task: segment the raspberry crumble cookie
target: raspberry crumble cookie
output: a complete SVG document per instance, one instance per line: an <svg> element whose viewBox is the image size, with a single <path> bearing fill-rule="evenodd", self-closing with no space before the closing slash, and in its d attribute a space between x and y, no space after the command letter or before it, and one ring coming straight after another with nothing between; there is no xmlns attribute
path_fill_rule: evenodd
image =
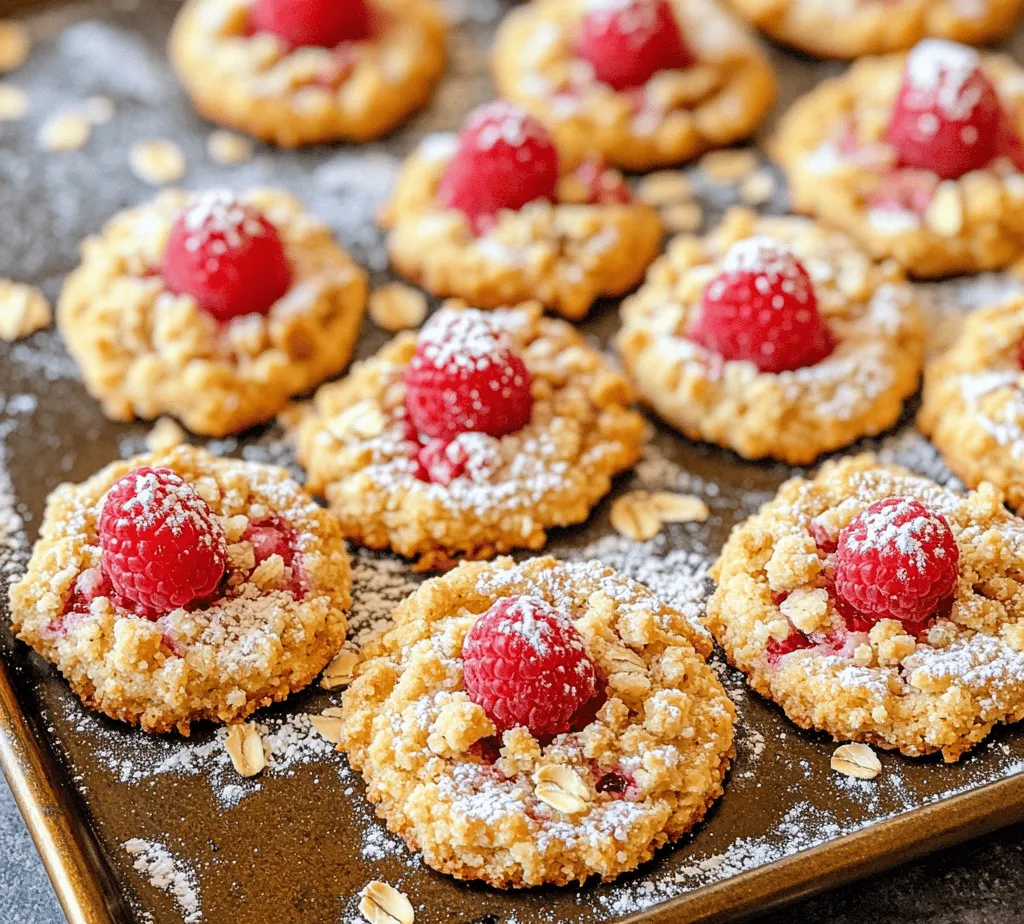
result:
<svg viewBox="0 0 1024 924"><path fill-rule="evenodd" d="M308 215L297 200L281 191L255 190L242 195L217 190L196 195L170 190L150 203L118 215L82 246L82 264L68 279L60 300L57 319L70 352L80 365L86 385L111 418L123 420L173 415L195 433L221 437L271 419L287 401L344 369L352 354L365 311L367 288L365 274L335 242L328 227Z"/></svg>
<svg viewBox="0 0 1024 924"><path fill-rule="evenodd" d="M278 468L214 456L199 448L182 447L111 464L81 485L64 484L52 494L26 576L11 591L12 622L15 633L60 669L78 696L91 708L154 733L176 730L187 735L193 721L235 722L307 685L344 644L350 595L350 571L344 540L335 521Z"/></svg>
<svg viewBox="0 0 1024 924"><path fill-rule="evenodd" d="M760 218L750 210L736 209L708 237L678 236L651 270L645 283L622 307L623 327L616 342L625 368L645 404L689 438L713 442L752 459L772 457L794 464L806 464L825 453L886 430L898 420L904 400L916 390L923 357L923 325L914 296L895 262L876 263L847 237L801 217Z"/></svg>
<svg viewBox="0 0 1024 924"><path fill-rule="evenodd" d="M1024 254L1024 144L1024 71L1008 56L983 53L948 41L929 38L908 54L860 60L844 76L825 81L796 103L784 117L773 144L774 153L788 175L795 207L851 232L877 257L896 257L915 277L928 278L1003 268Z"/></svg>
<svg viewBox="0 0 1024 924"><path fill-rule="evenodd" d="M584 317L597 297L622 295L634 287L657 254L663 233L660 218L651 207L635 199L620 174L596 160L569 162L558 149L542 124L516 107L500 100L476 109L469 117L460 135L437 135L426 138L402 167L391 201L381 214L381 225L389 230L388 251L395 269L438 296L463 298L481 308L499 307L535 298L552 310L572 319Z"/></svg>
<svg viewBox="0 0 1024 924"><path fill-rule="evenodd" d="M612 476L631 467L642 455L643 417L628 408L632 397L628 383L566 322L544 317L538 305L484 312L449 304L436 313L419 333L402 333L371 359L356 366L346 379L322 387L296 427L297 455L308 472L308 488L326 496L346 535L362 544L419 559L421 567L450 567L456 557L484 558L517 548L540 549L549 528L583 522L596 502L610 490Z"/></svg>
<svg viewBox="0 0 1024 924"><path fill-rule="evenodd" d="M387 134L425 105L444 72L446 29L442 16L432 0L189 0L179 15L171 35L169 51L173 65L200 113L214 122L235 128L285 148L334 141L368 141Z"/></svg>
<svg viewBox="0 0 1024 924"><path fill-rule="evenodd" d="M1002 493L988 483L964 497L898 467L879 467L869 455L827 464L815 480L793 479L759 513L735 529L711 574L719 585L708 605L707 623L734 665L746 673L753 689L779 704L798 726L826 731L838 740L860 740L916 757L938 751L951 762L985 738L996 724L1024 719L1024 523L1004 509Z"/></svg>
<svg viewBox="0 0 1024 924"><path fill-rule="evenodd" d="M380 817L434 868L461 879L481 880L495 887L526 887L615 877L650 859L658 847L677 840L701 820L720 795L733 752L734 708L706 661L711 645L680 613L658 602L649 590L597 562L567 564L542 557L517 566L509 558L490 563L465 563L449 574L426 583L396 610L394 628L367 644L356 680L345 693L340 741L353 767L362 772Z"/></svg>
<svg viewBox="0 0 1024 924"><path fill-rule="evenodd" d="M640 171L679 163L749 136L766 117L776 94L773 73L755 38L714 0L538 0L513 11L500 27L493 54L493 68L499 93L525 107L550 128L561 149L579 156L596 150L621 168Z"/></svg>
<svg viewBox="0 0 1024 924"><path fill-rule="evenodd" d="M1005 493L1009 504L1019 512L1024 509L1024 329L1024 298L1016 296L1001 304L972 313L966 318L956 343L926 368L922 406L918 420L919 427L936 445L950 469L970 488L989 481Z"/></svg>
<svg viewBox="0 0 1024 924"><path fill-rule="evenodd" d="M887 0L727 0L737 12L776 40L818 57L848 59L909 49L922 39L933 37L971 44L981 44L999 39L1011 30L1021 11L1022 0Z"/></svg>

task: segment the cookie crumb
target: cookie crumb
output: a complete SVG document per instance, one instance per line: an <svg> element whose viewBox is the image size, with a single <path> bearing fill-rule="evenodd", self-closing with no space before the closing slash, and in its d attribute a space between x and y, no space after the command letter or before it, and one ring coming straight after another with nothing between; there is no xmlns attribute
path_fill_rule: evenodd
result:
<svg viewBox="0 0 1024 924"><path fill-rule="evenodd" d="M406 895L384 882L376 880L367 885L361 893L359 908L360 912L369 924L413 924L415 915L411 904Z"/></svg>
<svg viewBox="0 0 1024 924"><path fill-rule="evenodd" d="M859 779L868 780L874 779L881 773L882 767L879 759L871 747L862 743L850 743L841 746L836 749L831 758L831 768L836 772Z"/></svg>
<svg viewBox="0 0 1024 924"><path fill-rule="evenodd" d="M685 203L693 199L694 191L692 185L686 176L681 172L669 170L665 170L652 173L644 177L640 182L637 188L638 198L655 208Z"/></svg>
<svg viewBox="0 0 1024 924"><path fill-rule="evenodd" d="M154 452L170 449L185 442L186 436L185 432L179 424L170 417L161 417L150 431L146 438L146 446L149 451Z"/></svg>
<svg viewBox="0 0 1024 924"><path fill-rule="evenodd" d="M10 342L22 339L52 324L52 309L44 294L38 288L4 279L0 279L0 339Z"/></svg>
<svg viewBox="0 0 1024 924"><path fill-rule="evenodd" d="M181 148L173 142L163 139L149 139L134 143L129 153L129 165L134 175L146 183L156 186L178 182L184 177L187 167L185 155Z"/></svg>
<svg viewBox="0 0 1024 924"><path fill-rule="evenodd" d="M385 285L371 293L369 301L369 312L372 319L377 326L390 333L416 328L422 325L426 317L428 306L426 296L420 290L398 282Z"/></svg>
<svg viewBox="0 0 1024 924"><path fill-rule="evenodd" d="M14 70L24 64L30 54L31 46L31 40L27 29L23 24L11 21L0 21L0 73L6 73Z"/></svg>
<svg viewBox="0 0 1024 924"><path fill-rule="evenodd" d="M252 158L253 146L249 139L230 131L221 129L211 133L207 140L207 152L210 159L219 164L226 165L240 165L246 163Z"/></svg>
<svg viewBox="0 0 1024 924"><path fill-rule="evenodd" d="M260 773L265 767L266 761L262 739L255 725L246 722L233 725L229 728L225 744L225 748L237 772L244 777L251 777Z"/></svg>
<svg viewBox="0 0 1024 924"><path fill-rule="evenodd" d="M667 231L671 233L692 233L700 230L704 219L703 209L698 202L688 202L663 208L661 212L661 217Z"/></svg>
<svg viewBox="0 0 1024 924"><path fill-rule="evenodd" d="M0 121L15 121L24 117L29 107L29 100L27 94L22 88L10 83L0 83Z"/></svg>
<svg viewBox="0 0 1024 924"><path fill-rule="evenodd" d="M701 158L699 166L701 170L708 178L717 183L732 183L741 181L754 171L758 165L758 158L752 151L744 149L725 149L711 152Z"/></svg>
<svg viewBox="0 0 1024 924"><path fill-rule="evenodd" d="M776 191L776 181L774 176L768 169L758 169L746 177L742 182L740 189L740 198L744 204L754 207L764 205L772 200Z"/></svg>
<svg viewBox="0 0 1024 924"><path fill-rule="evenodd" d="M76 111L53 116L42 125L39 132L39 145L46 152L61 152L79 150L88 143L91 133L91 123L82 115Z"/></svg>

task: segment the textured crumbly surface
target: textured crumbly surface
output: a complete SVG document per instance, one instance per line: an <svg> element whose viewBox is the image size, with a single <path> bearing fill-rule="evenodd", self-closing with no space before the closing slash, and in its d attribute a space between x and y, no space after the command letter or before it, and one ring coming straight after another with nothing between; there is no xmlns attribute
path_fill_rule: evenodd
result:
<svg viewBox="0 0 1024 924"><path fill-rule="evenodd" d="M83 242L81 265L68 277L58 305L58 323L70 353L81 367L86 387L113 420L174 416L193 432L214 436L228 435L272 418L287 401L342 370L351 358L364 314L367 294L366 275L334 240L329 228L307 214L295 198L277 190L254 190L240 197L258 208L278 230L293 272L292 288L265 315L248 314L222 324L198 307L193 297L172 295L164 285L160 271L171 226L191 196L176 190L163 193L153 202L114 216L101 233Z"/></svg>
<svg viewBox="0 0 1024 924"><path fill-rule="evenodd" d="M1024 381L1019 360L1019 348L1024 335L1024 299L1016 296L998 305L977 311L967 317L954 344L926 367L922 406L918 419L919 427L936 445L950 469L971 488L987 480L1005 492L1008 502L1020 512L1024 507Z"/></svg>
<svg viewBox="0 0 1024 924"><path fill-rule="evenodd" d="M819 57L847 59L910 49L920 40L930 37L943 38L967 44L982 44L999 39L1011 29L1022 8L1021 0L860 0L726 0L737 12L778 41Z"/></svg>
<svg viewBox="0 0 1024 924"><path fill-rule="evenodd" d="M311 500L281 468L215 457L203 450L186 446L111 464L80 485L63 484L49 498L41 533L24 578L11 591L12 626L16 634L59 668L79 697L90 707L151 732L189 731L190 724L203 719L226 723L240 721L254 711L306 686L338 651L345 640L351 583L349 562L343 538L334 519ZM99 518L107 490L131 469L144 465L171 468L196 490L223 524L228 538L228 568L221 598L190 610L178 609L152 622L120 610L104 595L93 600L87 613L67 611L79 575L100 567ZM240 539L248 523L277 517L295 532L295 557L290 567L276 554L256 566L252 543ZM305 589L300 595L291 589L297 583Z"/></svg>
<svg viewBox="0 0 1024 924"><path fill-rule="evenodd" d="M507 558L489 564L465 563L449 574L426 583L396 610L394 628L366 645L356 681L345 693L340 745L367 780L367 794L389 826L432 867L460 878L481 880L500 888L581 882L594 874L608 880L647 861L659 846L678 839L700 821L723 790L723 780L732 756L734 708L705 660L711 648L679 612L660 604L648 590L597 562L569 564L542 557L517 566ZM608 700L585 730L561 735L543 747L524 727L506 731L498 761L489 766L469 749L495 731L489 717L463 692L462 645L476 618L500 598L519 594L541 597L573 621L590 656L607 679ZM550 776L573 781L579 811L564 813L536 797L536 783ZM614 792L597 784L609 772L632 781L623 792Z"/></svg>
<svg viewBox="0 0 1024 924"><path fill-rule="evenodd" d="M444 208L437 200L438 184L455 149L456 136L441 134L427 137L402 165L391 200L379 216L382 226L388 230L388 252L395 270L440 297L458 297L480 308L493 308L535 299L553 311L574 320L585 316L597 297L621 295L635 287L659 250L663 226L655 210L639 201L617 204L580 204L570 198L572 175L559 185L559 202L533 201L518 211L501 211L493 228L477 237L462 212Z"/></svg>
<svg viewBox="0 0 1024 924"><path fill-rule="evenodd" d="M1004 509L1002 493L988 483L964 497L898 467L878 467L870 456L862 456L826 464L815 480L794 479L783 486L776 498L734 531L711 574L719 584L707 607L707 624L733 664L746 673L753 689L779 704L797 725L829 732L836 740L860 740L916 757L938 751L951 762L985 738L996 724L1024 719L1024 523ZM915 639L895 620L880 620L869 633L848 631L826 586L835 558L819 548L811 534L812 521L835 543L841 529L873 503L892 496L912 497L947 518L960 551L960 570L951 612L938 617ZM798 622L813 646L772 659L765 653L770 640L783 641Z"/></svg>
<svg viewBox="0 0 1024 924"><path fill-rule="evenodd" d="M358 364L344 380L321 387L296 428L297 455L308 473L308 489L326 496L347 537L372 548L389 548L405 556L419 559L424 568L450 566L455 557L485 558L517 548L538 549L546 542L546 529L585 521L593 505L610 490L612 476L634 465L643 450L643 417L628 408L633 394L627 382L566 322L544 317L536 304L494 313L532 377L533 412L529 424L520 431L496 439L477 432L457 437L469 458L465 474L446 486L420 481L414 473L414 455L419 446L407 438L403 374L416 349L416 334L402 333L368 361Z"/></svg>
<svg viewBox="0 0 1024 924"><path fill-rule="evenodd" d="M169 48L172 63L200 113L211 120L243 131L273 144L289 147L343 140L360 142L375 139L394 129L426 103L445 68L446 25L433 0L371 0L382 26L372 39L350 45L351 73L339 68L339 59L334 49L306 47L291 51L272 33L245 34L252 0L191 0L181 12L172 31Z"/></svg>
<svg viewBox="0 0 1024 924"><path fill-rule="evenodd" d="M595 80L591 66L574 54L575 40L588 0L539 0L509 14L496 36L492 64L500 94L519 103L548 125L562 149L579 155L597 150L613 164L637 171L680 163L711 149L722 147L750 135L767 115L776 94L774 74L756 39L714 0L672 0L672 7L698 63L686 69L660 71L645 86L625 94Z"/></svg>
<svg viewBox="0 0 1024 924"><path fill-rule="evenodd" d="M794 209L816 216L854 235L875 257L895 257L914 277L929 278L1004 268L1024 253L1024 178L1007 158L998 159L990 166L938 184L923 215L911 210L875 207L870 202L891 173L894 152L884 139L906 61L905 54L858 60L845 75L824 81L794 104L784 116L772 144L773 154L787 173ZM980 59L1018 133L1024 135L1024 72L1009 56L986 53ZM856 141L856 150L844 154L844 142Z"/></svg>
<svg viewBox="0 0 1024 924"><path fill-rule="evenodd" d="M710 236L678 236L651 269L644 285L622 307L623 326L616 341L626 370L645 404L688 437L724 445L749 458L773 457L795 464L808 463L823 453L849 444L862 436L879 434L897 421L904 400L916 390L923 357L923 323L912 293L894 262L877 263L842 233L829 231L807 219L789 217L761 218L749 210L735 209ZM757 234L785 242L805 266L815 286L819 311L838 343L833 353L816 365L782 373L760 373L753 363L722 360L686 336L700 313L702 295L732 243Z"/></svg>

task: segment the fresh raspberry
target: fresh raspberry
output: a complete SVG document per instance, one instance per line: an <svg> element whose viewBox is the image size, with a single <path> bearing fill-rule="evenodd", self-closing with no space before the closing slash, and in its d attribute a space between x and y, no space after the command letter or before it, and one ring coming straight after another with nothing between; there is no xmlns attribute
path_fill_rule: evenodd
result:
<svg viewBox="0 0 1024 924"><path fill-rule="evenodd" d="M252 32L268 32L278 36L292 49L307 46L333 47L345 41L359 41L370 37L373 31L371 10L365 0L257 0L251 11L249 24Z"/></svg>
<svg viewBox="0 0 1024 924"><path fill-rule="evenodd" d="M834 581L836 595L857 613L863 623L872 624L883 619L900 620L910 631L916 631L951 599L958 579L959 550L946 518L909 498L892 497L873 504L841 531L836 558Z"/></svg>
<svg viewBox="0 0 1024 924"><path fill-rule="evenodd" d="M101 569L115 591L128 607L137 607L139 615L155 620L173 610L210 597L218 587L226 569L226 539L221 525L200 495L176 473L166 468L140 467L123 476L107 493L100 519Z"/></svg>
<svg viewBox="0 0 1024 924"><path fill-rule="evenodd" d="M289 526L277 517L272 517L265 520L250 522L240 540L247 541L253 545L254 555L257 565L276 554L282 558L286 566L291 565L294 557L295 533Z"/></svg>
<svg viewBox="0 0 1024 924"><path fill-rule="evenodd" d="M777 242L765 237L753 237L734 244L723 261L721 272L705 289L701 312L691 333L692 339L726 360L752 361L761 372L776 373L814 365L829 355L834 347L834 340L819 315L813 284L805 269L790 251Z"/></svg>
<svg viewBox="0 0 1024 924"><path fill-rule="evenodd" d="M507 336L495 322L483 312L473 309L460 310L442 309L435 314L421 330L415 355L405 371L406 405L410 420L420 434L449 442L461 433L478 432L498 437L521 430L529 421L532 410L531 378L522 359L514 352Z"/></svg>
<svg viewBox="0 0 1024 924"><path fill-rule="evenodd" d="M499 734L511 728L524 725L536 739L549 739L570 730L572 721L581 708L598 693L597 673L579 635L571 623L544 600L529 596L513 596L500 599L476 621L466 639L462 652L465 688L471 700L481 706L495 725Z"/></svg>
<svg viewBox="0 0 1024 924"><path fill-rule="evenodd" d="M999 154L1004 117L996 90L982 69L980 56L974 49L945 40L929 39L917 44L908 57L902 82L887 130L887 140L896 150L900 166L929 170L943 179L955 179L987 165Z"/></svg>
<svg viewBox="0 0 1024 924"><path fill-rule="evenodd" d="M934 173L913 169L899 169L884 175L878 187L868 197L868 208L885 211L908 212L921 216L925 215L928 211L939 184L939 179Z"/></svg>
<svg viewBox="0 0 1024 924"><path fill-rule="evenodd" d="M417 458L420 466L419 470L422 474L423 480L447 486L464 474L468 458L466 451L457 440L431 439L428 443L420 448Z"/></svg>
<svg viewBox="0 0 1024 924"><path fill-rule="evenodd" d="M265 314L291 287L292 272L278 232L255 207L241 202L229 191L214 191L200 196L179 215L171 230L165 254L162 274L168 289L175 294L192 296L203 310L222 322L251 313Z"/></svg>
<svg viewBox="0 0 1024 924"><path fill-rule="evenodd" d="M663 70L687 68L694 63L695 57L687 44L668 0L590 0L581 24L577 48L578 55L592 65L596 79L619 91L643 85L656 73Z"/></svg>
<svg viewBox="0 0 1024 924"><path fill-rule="evenodd" d="M478 108L470 114L460 135L456 152L446 166L438 187L438 199L444 207L459 210L466 216L476 233L481 234L493 227L501 210L518 210L528 203L538 200L555 201L559 171L557 150L546 128L536 119L512 104L499 100Z"/></svg>

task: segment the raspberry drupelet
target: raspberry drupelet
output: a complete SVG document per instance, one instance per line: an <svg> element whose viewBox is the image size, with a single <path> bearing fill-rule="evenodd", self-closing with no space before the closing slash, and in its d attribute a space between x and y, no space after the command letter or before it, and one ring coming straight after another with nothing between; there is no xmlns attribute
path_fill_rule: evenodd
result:
<svg viewBox="0 0 1024 924"><path fill-rule="evenodd" d="M813 284L804 267L788 248L768 237L758 236L739 241L731 247L722 262L719 274L705 289L700 314L691 332L693 340L728 361L750 361L762 372L778 373L814 365L827 357L834 348L835 342L818 310Z"/></svg>
<svg viewBox="0 0 1024 924"><path fill-rule="evenodd" d="M471 700L481 706L494 724L499 735L511 728L523 726L537 739L546 740L569 731L577 714L598 695L597 671L578 633L569 620L540 598L528 596L514 596L500 599L475 622L467 637L462 651L464 684Z"/></svg>
<svg viewBox="0 0 1024 924"><path fill-rule="evenodd" d="M173 470L143 466L128 473L112 486L105 499L99 523L102 573L128 608L149 619L156 619L179 607L184 607L207 598L215 592L226 571L226 539L223 529L202 497Z"/></svg>
<svg viewBox="0 0 1024 924"><path fill-rule="evenodd" d="M945 179L956 179L974 170L981 169L1002 153L1005 116L995 87L983 70L978 51L949 41L930 39L917 44L908 57L902 81L887 131L887 139L897 152L898 166L930 171Z"/></svg>
<svg viewBox="0 0 1024 924"><path fill-rule="evenodd" d="M420 332L416 352L405 373L406 407L411 422L419 435L449 443L461 434L480 433L498 437L521 430L529 421L532 409L531 377L521 357L516 354L507 335L485 312L471 309L460 311L442 309L435 314Z"/></svg>
<svg viewBox="0 0 1024 924"><path fill-rule="evenodd" d="M184 209L172 226L165 253L162 274L168 289L175 294L192 296L200 308L222 323L245 314L267 314L273 306L291 287L292 273L285 249L276 228L252 205L241 201L229 191L219 190L200 195Z"/></svg>
<svg viewBox="0 0 1024 924"><path fill-rule="evenodd" d="M528 203L538 200L555 201L559 172L558 154L552 138L542 124L517 106L499 100L479 107L470 114L459 136L456 152L446 167L438 188L438 200L446 207L462 212L479 235L495 225L499 211L518 210Z"/></svg>
<svg viewBox="0 0 1024 924"><path fill-rule="evenodd" d="M577 52L593 68L596 79L620 91L641 86L659 71L686 68L695 63L695 57L685 40L680 26L667 0L589 0L580 28Z"/></svg>
<svg viewBox="0 0 1024 924"><path fill-rule="evenodd" d="M900 497L892 497L874 503L841 531L837 550L834 580L837 597L855 612L855 628L865 628L883 619L899 620L912 633L918 631L952 599L958 577L959 549L946 519L916 500Z"/></svg>
<svg viewBox="0 0 1024 924"><path fill-rule="evenodd" d="M333 48L343 42L364 40L372 35L372 11L366 0L257 0L251 11L249 24L251 31L272 33L285 41L291 49L308 46Z"/></svg>

